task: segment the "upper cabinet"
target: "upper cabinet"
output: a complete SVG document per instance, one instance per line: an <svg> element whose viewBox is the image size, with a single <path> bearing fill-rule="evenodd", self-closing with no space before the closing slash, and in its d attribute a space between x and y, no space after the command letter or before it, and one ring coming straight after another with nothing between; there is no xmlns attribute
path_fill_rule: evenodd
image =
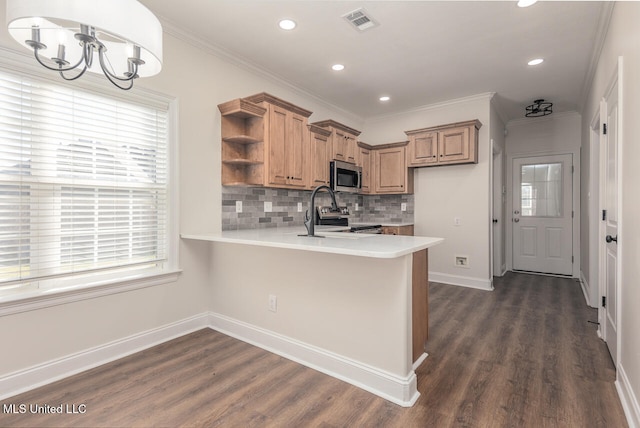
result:
<svg viewBox="0 0 640 428"><path fill-rule="evenodd" d="M308 168L306 163L308 159L309 131L307 127L308 119L312 112L299 107L266 93L261 93L243 99L266 109L266 113L264 117L264 164L265 170L264 185L271 187L294 188L305 188L308 184Z"/></svg>
<svg viewBox="0 0 640 428"><path fill-rule="evenodd" d="M311 124L308 126L310 135L309 154L308 159L310 188L314 188L320 185L329 185L329 164L331 131L327 129Z"/></svg>
<svg viewBox="0 0 640 428"><path fill-rule="evenodd" d="M410 140L407 149L407 161L409 167L416 167L474 163L478 163L478 131L482 124L477 120L463 122L434 127L405 131Z"/></svg>
<svg viewBox="0 0 640 428"><path fill-rule="evenodd" d="M408 142L401 142L379 146L375 146L373 151L374 171L374 190L376 194L413 194L413 169L407 167L406 154Z"/></svg>
<svg viewBox="0 0 640 428"><path fill-rule="evenodd" d="M368 194L373 193L373 189L372 180L373 174L372 147L358 141L356 149L356 165L362 167L362 173L361 194Z"/></svg>
<svg viewBox="0 0 640 428"><path fill-rule="evenodd" d="M361 132L333 120L323 120L325 121L315 122L313 124L320 127L325 128L331 131L330 156L330 160L338 160L355 164L356 162L357 143L356 141Z"/></svg>

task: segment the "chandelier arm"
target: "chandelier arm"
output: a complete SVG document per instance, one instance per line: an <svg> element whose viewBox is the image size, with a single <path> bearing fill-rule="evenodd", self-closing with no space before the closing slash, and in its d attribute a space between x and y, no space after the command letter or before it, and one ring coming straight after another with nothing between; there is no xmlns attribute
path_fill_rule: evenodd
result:
<svg viewBox="0 0 640 428"><path fill-rule="evenodd" d="M102 70L110 81L115 84L114 80L125 82L131 82L131 86L133 85L133 81L137 76L138 65L133 63L134 67L133 71L129 77L123 78L119 77L114 74L110 72L104 61L104 56L103 47L101 46L98 51L99 51L99 59ZM115 85L123 89L120 85Z"/></svg>
<svg viewBox="0 0 640 428"><path fill-rule="evenodd" d="M63 72L70 71L76 68L81 64L85 57L81 57L80 59L75 65L64 68L62 68L59 64L58 68L55 68L50 66L43 62L38 54L38 49L34 49L34 55L36 59L41 65L50 70L59 72Z"/></svg>
<svg viewBox="0 0 640 428"><path fill-rule="evenodd" d="M85 63L85 65L80 73L73 77L68 77L64 75L63 71L60 71L59 73L60 75L64 80L71 81L75 80L82 76L86 72L88 68Z"/></svg>
<svg viewBox="0 0 640 428"><path fill-rule="evenodd" d="M115 86L122 90L128 90L132 89L133 85L133 78L126 80L128 79L120 79L116 77L115 80L112 76L107 70L103 69L105 72L104 74L107 79ZM128 81L130 85L126 86L125 86L119 83L118 81Z"/></svg>

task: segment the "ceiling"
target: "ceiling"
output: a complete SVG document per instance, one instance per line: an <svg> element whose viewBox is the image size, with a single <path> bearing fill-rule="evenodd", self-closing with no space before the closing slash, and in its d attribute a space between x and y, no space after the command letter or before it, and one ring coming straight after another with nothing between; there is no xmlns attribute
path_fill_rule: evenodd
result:
<svg viewBox="0 0 640 428"><path fill-rule="evenodd" d="M540 97L554 103L554 112L579 111L594 55L601 37L601 16L607 15L604 2L544 1L527 8L518 8L514 1L314 1L202 0L140 0L160 18L169 33L186 35L227 56L238 58L239 62L264 71L327 102L365 119L405 111L440 102L495 91L498 108L506 121L524 117L525 107ZM362 6L380 25L361 32L350 25L342 16ZM299 25L288 33L279 29L277 22L283 18L293 19ZM535 58L545 58L541 65L528 67L527 62ZM347 67L339 73L330 68L336 62ZM392 98L386 102L377 100L383 94Z"/></svg>

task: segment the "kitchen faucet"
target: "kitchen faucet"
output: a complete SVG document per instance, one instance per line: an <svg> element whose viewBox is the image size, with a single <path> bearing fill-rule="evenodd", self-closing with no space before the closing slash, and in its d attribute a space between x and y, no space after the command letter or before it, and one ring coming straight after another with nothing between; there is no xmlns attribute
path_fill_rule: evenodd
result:
<svg viewBox="0 0 640 428"><path fill-rule="evenodd" d="M317 192L322 189L326 189L329 193L331 197L332 201L331 206L332 211L337 209L337 204L334 191L330 187L326 185L320 185L314 189L311 195L310 204L311 216L309 216L309 210L306 211L305 215L304 224L307 230L307 235L303 235L301 236L319 237L315 235L315 228L316 218L317 214L315 206L315 197Z"/></svg>

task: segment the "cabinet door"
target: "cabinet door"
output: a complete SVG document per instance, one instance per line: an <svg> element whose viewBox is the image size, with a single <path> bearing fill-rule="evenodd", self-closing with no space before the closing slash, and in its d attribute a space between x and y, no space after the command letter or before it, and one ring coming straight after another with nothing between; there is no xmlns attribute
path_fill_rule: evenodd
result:
<svg viewBox="0 0 640 428"><path fill-rule="evenodd" d="M470 139L470 128L467 126L463 127L451 128L439 132L439 157L438 161L440 164L453 163L459 163L472 160L472 145Z"/></svg>
<svg viewBox="0 0 640 428"><path fill-rule="evenodd" d="M327 185L329 181L329 149L330 137L318 134L312 132L310 136L310 155L309 159L310 175L310 187L314 188L320 185Z"/></svg>
<svg viewBox="0 0 640 428"><path fill-rule="evenodd" d="M346 135L343 131L333 130L332 143L332 159L339 160L347 162L348 158L348 148L347 144Z"/></svg>
<svg viewBox="0 0 640 428"><path fill-rule="evenodd" d="M362 180L361 193L367 194L371 192L372 163L371 155L371 151L364 148L358 147L359 151L358 161L357 164L362 167Z"/></svg>
<svg viewBox="0 0 640 428"><path fill-rule="evenodd" d="M356 153L358 148L356 138L353 134L345 134L345 139L346 149L345 147L346 155L346 162L356 164Z"/></svg>
<svg viewBox="0 0 640 428"><path fill-rule="evenodd" d="M408 149L409 161L409 166L423 166L438 163L438 132L426 132L419 134L411 135L409 141Z"/></svg>
<svg viewBox="0 0 640 428"><path fill-rule="evenodd" d="M288 129L289 111L271 105L269 115L269 132L268 139L269 143L268 164L268 184L271 185L283 186L287 184L286 155L286 145Z"/></svg>
<svg viewBox="0 0 640 428"><path fill-rule="evenodd" d="M375 155L375 189L376 193L404 193L407 189L407 180L406 155L405 151L406 147L398 147L376 150L374 151Z"/></svg>
<svg viewBox="0 0 640 428"><path fill-rule="evenodd" d="M306 159L305 152L308 142L308 130L306 124L306 118L302 116L289 112L288 116L287 131L285 138L285 166L287 185L294 187L306 187Z"/></svg>

